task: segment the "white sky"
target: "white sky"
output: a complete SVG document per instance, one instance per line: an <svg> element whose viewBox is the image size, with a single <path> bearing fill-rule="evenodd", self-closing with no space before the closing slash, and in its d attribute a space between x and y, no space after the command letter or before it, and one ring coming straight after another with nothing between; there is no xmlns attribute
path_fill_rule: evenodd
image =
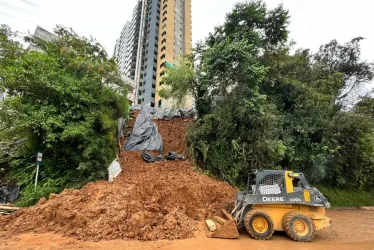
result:
<svg viewBox="0 0 374 250"><path fill-rule="evenodd" d="M107 0L103 1L89 0L0 0L0 24L7 24L14 30L18 30L25 33L34 31L37 24L51 31L56 24L61 24L68 27L72 27L78 34L87 36L92 35L104 46L111 56L116 41L125 22L131 18L133 9L137 0ZM374 17L372 13L374 6L374 1L367 0L267 0L268 6L272 8L283 2L285 8L290 10L291 22L289 28L291 32L291 38L297 42L297 47L310 48L314 51L318 50L319 46L328 42L333 39L337 39L341 43L346 42L359 35L367 39L362 42L362 58L374 62ZM225 14L230 11L237 0L192 0L193 34L193 42L203 39L218 24L223 23Z"/></svg>

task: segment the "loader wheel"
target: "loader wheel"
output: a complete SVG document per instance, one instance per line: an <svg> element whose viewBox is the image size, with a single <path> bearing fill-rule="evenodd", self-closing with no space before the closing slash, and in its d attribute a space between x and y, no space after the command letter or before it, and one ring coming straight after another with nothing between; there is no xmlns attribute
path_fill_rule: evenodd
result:
<svg viewBox="0 0 374 250"><path fill-rule="evenodd" d="M287 235L292 239L299 242L309 242L314 238L315 234L315 229L314 222L307 216L301 213L295 212L288 212L284 217L282 223L283 228Z"/></svg>
<svg viewBox="0 0 374 250"><path fill-rule="evenodd" d="M245 215L244 221L245 227L248 233L254 238L258 240L266 240L270 239L274 232L274 224L270 216L265 212L261 210L257 210L255 209L247 212L246 217Z"/></svg>

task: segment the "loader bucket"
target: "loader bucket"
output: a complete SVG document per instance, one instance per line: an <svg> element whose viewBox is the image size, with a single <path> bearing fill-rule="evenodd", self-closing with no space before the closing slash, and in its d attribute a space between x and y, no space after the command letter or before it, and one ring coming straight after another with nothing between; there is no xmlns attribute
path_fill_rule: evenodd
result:
<svg viewBox="0 0 374 250"><path fill-rule="evenodd" d="M234 239L239 238L239 234L236 223L232 216L225 210L222 210L223 215L224 213L225 218L214 216L212 220L207 220L207 224L208 228L207 237L212 238Z"/></svg>

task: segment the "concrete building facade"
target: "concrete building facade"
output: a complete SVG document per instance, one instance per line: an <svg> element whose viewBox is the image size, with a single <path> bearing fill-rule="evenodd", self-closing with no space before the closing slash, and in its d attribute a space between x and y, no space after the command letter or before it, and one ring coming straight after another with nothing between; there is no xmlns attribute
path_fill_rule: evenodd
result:
<svg viewBox="0 0 374 250"><path fill-rule="evenodd" d="M127 22L123 28L121 32L121 36L117 40L114 52L115 57L119 60L118 61L119 70L124 76L125 74L126 62L125 60L127 56L127 51L129 38L129 34L131 23L129 22Z"/></svg>
<svg viewBox="0 0 374 250"><path fill-rule="evenodd" d="M124 64L126 64L124 74L136 82L135 103L140 104L164 108L172 106L172 101L162 100L157 93L162 87L162 78L165 74L165 68L168 65L175 65L179 56L191 53L192 43L191 16L191 0L142 0L137 3L131 23L139 24L139 34L130 30L128 34L129 39L127 45L127 51L131 51L134 56L131 40L133 36L138 39L137 58L135 59L131 56L125 57ZM119 37L115 49L115 54L120 62L120 57L116 52L126 44ZM140 4L141 10L138 9ZM120 69L122 64L120 63Z"/></svg>

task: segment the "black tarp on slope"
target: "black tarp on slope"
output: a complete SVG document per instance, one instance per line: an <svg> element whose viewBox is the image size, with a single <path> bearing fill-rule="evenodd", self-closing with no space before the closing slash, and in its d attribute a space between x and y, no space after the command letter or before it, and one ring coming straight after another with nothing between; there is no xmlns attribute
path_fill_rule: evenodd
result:
<svg viewBox="0 0 374 250"><path fill-rule="evenodd" d="M170 120L174 118L194 118L196 111L193 109L174 109L165 108L167 109L155 108L149 107L149 111L150 115L153 120ZM141 110L142 106L143 105L134 105L130 107L133 110Z"/></svg>
<svg viewBox="0 0 374 250"><path fill-rule="evenodd" d="M126 151L135 151L152 150L156 150L162 153L163 151L163 144L161 136L158 131L157 125L152 121L152 117L154 114L154 109L147 106L143 106L140 112L137 117L132 133L125 143L123 147Z"/></svg>
<svg viewBox="0 0 374 250"><path fill-rule="evenodd" d="M10 187L4 186L0 188L0 204L5 204L11 202L12 202L18 199L19 195L19 187Z"/></svg>

